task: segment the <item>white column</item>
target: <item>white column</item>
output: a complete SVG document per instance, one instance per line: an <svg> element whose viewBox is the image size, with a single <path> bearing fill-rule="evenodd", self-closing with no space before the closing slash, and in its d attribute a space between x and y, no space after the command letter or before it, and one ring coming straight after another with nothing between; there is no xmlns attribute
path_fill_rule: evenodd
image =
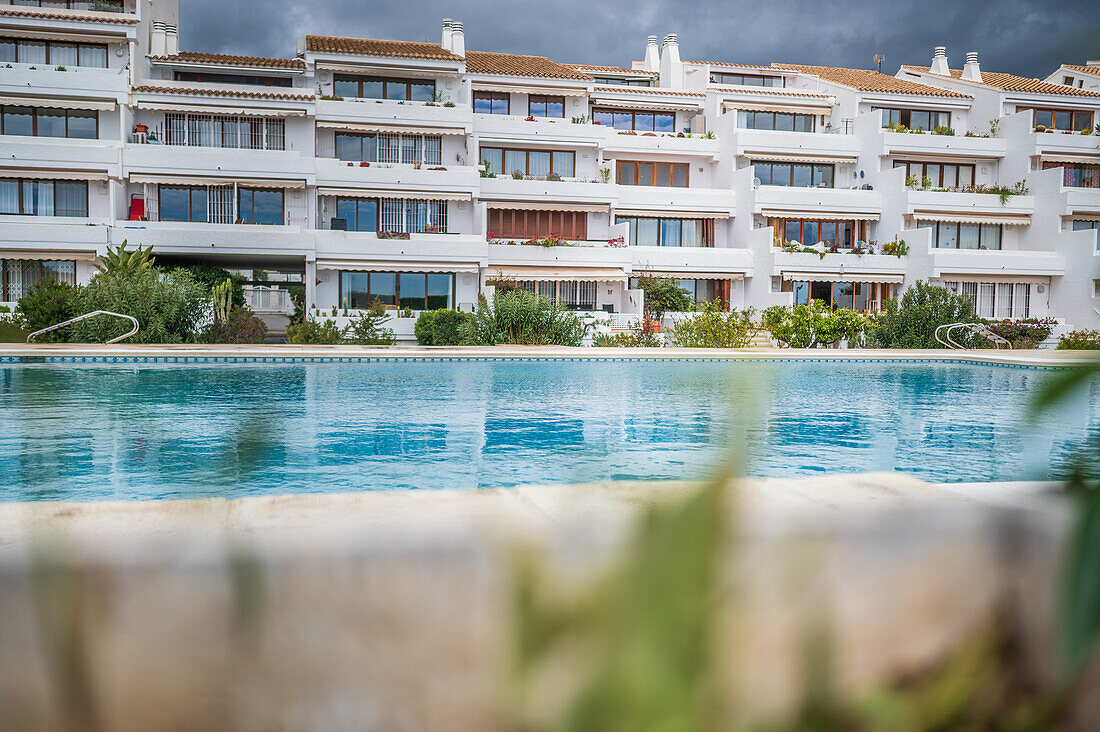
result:
<svg viewBox="0 0 1100 732"><path fill-rule="evenodd" d="M305 285L306 301L303 306L308 309L313 309L316 305L316 288L317 272L315 260L306 260L305 265Z"/></svg>

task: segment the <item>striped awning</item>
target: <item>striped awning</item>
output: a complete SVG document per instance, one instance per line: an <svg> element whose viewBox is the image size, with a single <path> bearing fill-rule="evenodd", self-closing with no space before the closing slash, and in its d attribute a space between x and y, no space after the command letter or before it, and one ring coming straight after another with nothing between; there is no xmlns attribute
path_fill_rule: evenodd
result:
<svg viewBox="0 0 1100 732"><path fill-rule="evenodd" d="M97 254L93 251L49 250L24 250L0 249L0 259L44 261L97 261Z"/></svg>
<svg viewBox="0 0 1100 732"><path fill-rule="evenodd" d="M880 216L876 213L834 212L815 210L802 211L764 209L760 212L761 216L768 218L801 219L835 221L849 221L853 220L866 221L878 221Z"/></svg>
<svg viewBox="0 0 1100 732"><path fill-rule="evenodd" d="M629 207L620 207L616 209L616 215L632 217L692 219L726 219L731 218L731 213L724 211L702 211L678 208L660 209L637 209Z"/></svg>
<svg viewBox="0 0 1100 732"><path fill-rule="evenodd" d="M0 172L0 178L25 178L51 180L107 181L109 177L105 170L83 170L48 168L14 167L1 167Z"/></svg>
<svg viewBox="0 0 1100 732"><path fill-rule="evenodd" d="M1031 222L1031 215L1017 215L983 214L968 212L940 212L916 211L910 214L914 219L932 221L958 223L985 224L996 224L1014 226L1028 226Z"/></svg>
<svg viewBox="0 0 1100 732"><path fill-rule="evenodd" d="M782 271L782 279L788 281L837 282L902 284L905 276L901 274L875 273L846 273L811 271Z"/></svg>
<svg viewBox="0 0 1100 732"><path fill-rule="evenodd" d="M806 114L822 114L832 109L832 103L824 99L819 102L803 101L788 103L779 102L767 103L748 101L725 101L722 107L726 110L762 111L769 112L784 112Z"/></svg>
<svg viewBox="0 0 1100 732"><path fill-rule="evenodd" d="M367 132L405 134L461 135L467 134L466 129L453 127L440 127L397 125L363 124L329 121L318 121L315 125L319 128L359 132Z"/></svg>
<svg viewBox="0 0 1100 732"><path fill-rule="evenodd" d="M479 266L475 263L453 263L443 262L419 263L366 260L327 260L318 259L315 264L318 270L368 271L383 272L433 273L448 274L468 273L475 274L479 273Z"/></svg>
<svg viewBox="0 0 1100 732"><path fill-rule="evenodd" d="M266 108L231 106L223 106L197 103L181 104L160 103L139 101L136 105L140 109L164 112L214 114L247 116L254 117L298 117L305 116L305 110L285 108Z"/></svg>
<svg viewBox="0 0 1100 732"><path fill-rule="evenodd" d="M676 103L622 99L597 98L592 100L592 106L596 108L603 108L624 109L646 111L697 111L702 107L701 103L694 104L686 103Z"/></svg>
<svg viewBox="0 0 1100 732"><path fill-rule="evenodd" d="M1069 163L1100 165L1100 155L1041 155L1042 162Z"/></svg>
<svg viewBox="0 0 1100 732"><path fill-rule="evenodd" d="M826 155L776 154L763 151L746 151L740 154L751 159L773 162L833 163L856 163L859 159L854 155L845 156L839 155Z"/></svg>
<svg viewBox="0 0 1100 732"><path fill-rule="evenodd" d="M2 95L0 99L0 104L14 106L28 106L42 108L101 111L113 111L116 105L115 101L57 98L58 97L46 98L19 96L10 96Z"/></svg>
<svg viewBox="0 0 1100 732"><path fill-rule="evenodd" d="M132 183L160 185L203 186L223 186L236 184L241 187L264 188L300 189L305 187L305 181L301 180L230 178L220 178L196 176L174 176L139 174L131 174L129 179Z"/></svg>
<svg viewBox="0 0 1100 732"><path fill-rule="evenodd" d="M744 273L728 273L696 270L692 271L657 270L650 270L636 270L631 274L635 277L647 276L663 278L717 280L739 280L744 278Z"/></svg>
<svg viewBox="0 0 1100 732"><path fill-rule="evenodd" d="M470 201L473 194L462 192L421 191L396 191L391 188L362 188L318 187L317 196L329 196L353 198L383 198L390 199L423 200Z"/></svg>
<svg viewBox="0 0 1100 732"><path fill-rule="evenodd" d="M513 93L517 92L555 96L588 96L587 90L583 88L559 87L542 87L518 81L514 84L509 85L480 83L475 81L472 85L473 91L483 91Z"/></svg>
<svg viewBox="0 0 1100 732"><path fill-rule="evenodd" d="M1063 216L1064 219L1083 221L1100 221L1100 211L1094 211L1088 212L1077 211Z"/></svg>
<svg viewBox="0 0 1100 732"><path fill-rule="evenodd" d="M589 204L558 202L525 201L486 201L486 205L489 210L537 210L571 212L606 213L610 210L610 204Z"/></svg>
<svg viewBox="0 0 1100 732"><path fill-rule="evenodd" d="M489 266L486 274L491 278L504 278L522 281L578 281L601 282L626 282L628 277L624 270L617 268L553 267L524 266Z"/></svg>

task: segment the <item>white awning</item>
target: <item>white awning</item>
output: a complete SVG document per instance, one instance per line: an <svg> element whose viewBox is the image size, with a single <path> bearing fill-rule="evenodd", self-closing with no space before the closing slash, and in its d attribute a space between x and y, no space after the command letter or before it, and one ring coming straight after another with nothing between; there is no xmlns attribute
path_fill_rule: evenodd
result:
<svg viewBox="0 0 1100 732"><path fill-rule="evenodd" d="M299 180L228 178L221 178L194 176L171 176L136 174L131 174L129 178L132 183L163 185L181 185L192 186L231 185L235 183L240 187L259 188L299 189L305 187L305 181Z"/></svg>
<svg viewBox="0 0 1100 732"><path fill-rule="evenodd" d="M637 209L629 207L620 207L615 210L617 215L634 217L695 219L727 219L731 217L730 212L699 211L679 208L671 209Z"/></svg>
<svg viewBox="0 0 1100 732"><path fill-rule="evenodd" d="M1049 284L1052 278L1048 275L1036 275L1001 273L979 274L968 273L962 274L953 274L949 271L941 271L937 276L938 281L992 283L990 282L1029 284Z"/></svg>
<svg viewBox="0 0 1100 732"><path fill-rule="evenodd" d="M598 98L592 100L592 106L598 108L606 108L652 111L698 111L702 106L701 102L696 104L622 99L614 99Z"/></svg>
<svg viewBox="0 0 1100 732"><path fill-rule="evenodd" d="M319 61L315 65L316 69L322 70L351 73L375 73L385 75L393 75L399 73L400 76L427 77L433 78L442 77L454 78L458 76L457 70L444 68L420 69L406 67L400 68L399 72L392 66L388 65L384 62L377 64L332 63ZM374 100L362 100L369 103ZM348 101L359 101L357 98ZM396 60L391 58L387 61Z"/></svg>
<svg viewBox="0 0 1100 732"><path fill-rule="evenodd" d="M115 107L115 100L105 101L80 99L25 97L27 96L0 96L0 104L15 106L29 106L43 108L103 111L112 111Z"/></svg>
<svg viewBox="0 0 1100 732"><path fill-rule="evenodd" d="M106 181L109 177L106 171L43 168L13 167L2 167L0 171L0 178L24 178L58 180L69 180Z"/></svg>
<svg viewBox="0 0 1100 732"><path fill-rule="evenodd" d="M819 102L801 101L791 103L779 102L765 103L749 101L725 101L722 107L726 110L735 110L777 112L785 112L805 114L822 114L832 110L832 104L825 99Z"/></svg>
<svg viewBox="0 0 1100 732"><path fill-rule="evenodd" d="M864 221L878 221L880 216L876 213L830 212L818 210L807 211L777 210L764 209L760 212L761 216L768 218L800 219L834 221L849 221L853 220Z"/></svg>
<svg viewBox="0 0 1100 732"><path fill-rule="evenodd" d="M44 261L94 261L98 259L94 251L46 250L24 250L0 249L0 259Z"/></svg>
<svg viewBox="0 0 1100 732"><path fill-rule="evenodd" d="M190 112L208 114L218 114L263 117L295 117L306 116L303 110L283 108L263 108L209 105L197 103L185 104L174 104L138 101L136 105L139 109L166 112Z"/></svg>
<svg viewBox="0 0 1100 732"><path fill-rule="evenodd" d="M648 276L667 278L688 279L723 280L739 280L744 278L744 273L726 273L710 271L684 271L662 270L635 270L631 275L635 277Z"/></svg>
<svg viewBox="0 0 1100 732"><path fill-rule="evenodd" d="M486 205L489 210L538 210L572 212L603 213L609 212L610 208L609 204L589 204L554 202L514 201L486 201Z"/></svg>
<svg viewBox="0 0 1100 732"><path fill-rule="evenodd" d="M361 124L330 121L319 121L315 124L318 128L360 132L372 132L418 134L451 135L466 135L467 131L462 128L395 125Z"/></svg>
<svg viewBox="0 0 1100 732"><path fill-rule="evenodd" d="M1041 155L1042 162L1068 163L1087 164L1100 165L1100 156L1094 155L1090 156L1084 155Z"/></svg>
<svg viewBox="0 0 1100 732"><path fill-rule="evenodd" d="M900 274L868 273L861 273L857 274L814 271L785 271L781 274L783 279L789 281L832 282L879 283L901 284L904 280L904 275Z"/></svg>
<svg viewBox="0 0 1100 732"><path fill-rule="evenodd" d="M472 197L471 193L428 191L396 191L391 188L383 189L326 187L318 187L317 196L328 196L358 198L384 198L391 199L426 200L469 201Z"/></svg>
<svg viewBox="0 0 1100 732"><path fill-rule="evenodd" d="M545 87L532 84L525 81L518 81L513 84L490 84L473 82L472 87L473 91L485 91L511 93L528 93L555 96L588 96L587 90L582 88L558 87Z"/></svg>
<svg viewBox="0 0 1100 732"><path fill-rule="evenodd" d="M1080 211L1076 211L1070 214L1062 215L1064 219L1084 221L1100 221L1100 211L1090 212Z"/></svg>
<svg viewBox="0 0 1100 732"><path fill-rule="evenodd" d="M844 156L840 155L778 154L762 151L744 151L741 156L771 162L793 162L816 163L855 163L859 160L856 155Z"/></svg>
<svg viewBox="0 0 1100 732"><path fill-rule="evenodd" d="M1030 215L979 214L970 212L939 212L917 211L910 214L914 219L943 222L982 224L993 224L1025 226L1030 225L1031 221Z"/></svg>
<svg viewBox="0 0 1100 732"><path fill-rule="evenodd" d="M505 278L523 281L578 281L601 282L625 282L628 278L627 274L620 268L550 267L526 266L489 266L487 270L487 276L491 278Z"/></svg>
<svg viewBox="0 0 1100 732"><path fill-rule="evenodd" d="M466 273L477 274L481 270L476 263L418 263L364 260L327 260L317 259L316 266L318 270L340 270L363 271L426 273Z"/></svg>

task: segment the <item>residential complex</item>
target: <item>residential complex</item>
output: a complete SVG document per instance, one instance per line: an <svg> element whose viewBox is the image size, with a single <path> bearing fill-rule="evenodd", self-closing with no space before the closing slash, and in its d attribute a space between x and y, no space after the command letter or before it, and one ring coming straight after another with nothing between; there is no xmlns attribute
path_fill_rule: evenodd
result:
<svg viewBox="0 0 1100 732"><path fill-rule="evenodd" d="M468 50L462 22L444 20L439 43L305 36L291 58L274 59L181 51L176 0L21 1L0 6L0 302L16 301L34 281L48 274L84 283L107 248L122 242L151 247L159 260L204 261L231 269L256 269L304 280L307 306L326 312L364 307L376 298L396 309L471 308L494 281L505 279L613 321L638 313L643 299L635 278L649 274L678 278L697 299L739 308L822 300L834 306L874 312L917 280L942 284L973 298L980 315L991 318L1055 317L1076 327L1100 328L1097 232L1100 211L1100 64L1064 65L1043 81L981 70L976 53L952 70L943 47L933 50L929 66L902 66L894 77L877 71L775 63L765 66L683 59L676 35L649 36L642 59L626 67L594 66L523 55Z"/></svg>

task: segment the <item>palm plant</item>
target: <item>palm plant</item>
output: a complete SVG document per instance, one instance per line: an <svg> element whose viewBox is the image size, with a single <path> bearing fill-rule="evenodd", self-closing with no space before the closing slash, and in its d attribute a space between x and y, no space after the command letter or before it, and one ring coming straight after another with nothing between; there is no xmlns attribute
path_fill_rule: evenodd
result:
<svg viewBox="0 0 1100 732"><path fill-rule="evenodd" d="M151 255L151 245L143 250L139 245L135 251L127 251L127 241L124 240L114 251L109 246L106 253L102 258L103 264L97 265L97 269L102 273L113 274L132 274L148 270L153 266L154 260Z"/></svg>

